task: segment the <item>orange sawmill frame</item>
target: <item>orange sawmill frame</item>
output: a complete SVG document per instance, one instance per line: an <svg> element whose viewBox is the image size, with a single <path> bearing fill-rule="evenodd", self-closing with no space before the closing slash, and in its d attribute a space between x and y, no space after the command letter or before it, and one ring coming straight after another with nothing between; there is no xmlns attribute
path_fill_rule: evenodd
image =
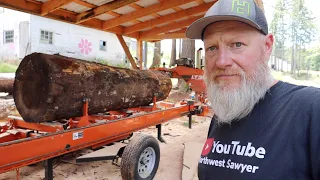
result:
<svg viewBox="0 0 320 180"><path fill-rule="evenodd" d="M75 118L70 118L68 123L70 129L66 129L62 126L53 126L41 124L33 124L25 122L21 119L17 118L9 118L8 123L4 126L0 126L0 154L7 154L0 158L0 173L2 173L20 168L24 166L32 164L49 159L78 150L89 147L94 148L108 144L128 138L134 132L151 126L155 126L181 116L189 115L189 125L191 122L191 115L195 114L204 116L209 111L207 106L196 105L192 103L183 103L179 106L174 108L172 104L161 102L157 102L155 98L152 106L128 109L131 111L139 112L144 111L145 113L132 114L127 118L125 112L119 111L113 111L108 115L88 115L88 104L85 100L83 107L83 116ZM1 133L1 131L16 131L16 133ZM200 109L201 106L201 111L194 112Z"/></svg>
<svg viewBox="0 0 320 180"><path fill-rule="evenodd" d="M202 69L192 68L185 66L177 66L173 68L154 68L154 70L157 70L166 72L169 74L170 78L173 78L184 79L191 89L197 93L200 94L204 92L206 92L206 87L203 79L203 75L204 71Z"/></svg>

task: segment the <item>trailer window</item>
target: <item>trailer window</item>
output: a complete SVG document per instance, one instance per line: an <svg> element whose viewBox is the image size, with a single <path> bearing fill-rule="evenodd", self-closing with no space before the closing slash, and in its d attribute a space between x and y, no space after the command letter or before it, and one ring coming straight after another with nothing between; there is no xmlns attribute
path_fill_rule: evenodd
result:
<svg viewBox="0 0 320 180"><path fill-rule="evenodd" d="M99 49L103 51L107 51L107 42L102 40L100 40L100 45Z"/></svg>
<svg viewBox="0 0 320 180"><path fill-rule="evenodd" d="M10 43L14 42L14 31L12 30L8 31L4 31L4 35L5 39L4 37L4 43Z"/></svg>
<svg viewBox="0 0 320 180"><path fill-rule="evenodd" d="M52 32L41 30L40 43L47 44L53 44L53 32Z"/></svg>

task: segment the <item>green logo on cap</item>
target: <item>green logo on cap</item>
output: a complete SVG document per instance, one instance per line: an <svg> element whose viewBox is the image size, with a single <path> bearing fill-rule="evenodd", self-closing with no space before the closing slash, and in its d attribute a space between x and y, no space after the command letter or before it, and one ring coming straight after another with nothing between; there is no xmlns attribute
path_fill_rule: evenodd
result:
<svg viewBox="0 0 320 180"><path fill-rule="evenodd" d="M245 0L233 0L232 3L232 11L237 13L240 14L246 15L245 14L246 12L249 17L250 15L250 8L251 4Z"/></svg>

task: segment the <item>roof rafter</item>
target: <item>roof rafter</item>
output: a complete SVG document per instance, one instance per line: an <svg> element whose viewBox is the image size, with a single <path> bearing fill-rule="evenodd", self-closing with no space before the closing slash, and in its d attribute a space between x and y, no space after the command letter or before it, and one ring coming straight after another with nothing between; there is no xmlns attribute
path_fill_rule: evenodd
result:
<svg viewBox="0 0 320 180"><path fill-rule="evenodd" d="M188 19L178 22L171 23L167 25L158 28L154 28L148 31L142 32L140 33L140 37L141 39L145 38L149 36L158 35L158 34L168 32L168 31L176 29L181 28L188 26L193 22L198 19L202 17L203 16L198 16L194 17L189 17Z"/></svg>
<svg viewBox="0 0 320 180"><path fill-rule="evenodd" d="M0 3L1 6L3 7L12 9L17 10L24 12L35 14L39 14L41 11L41 4L34 3L30 1L20 0L14 0L16 1L8 0L1 0Z"/></svg>
<svg viewBox="0 0 320 180"><path fill-rule="evenodd" d="M163 2L149 6L140 10L130 13L124 15L118 18L112 19L104 22L103 27L103 29L108 29L122 24L123 23L145 16L164 10L181 5L191 2L195 1L193 0L173 0L175 1L169 0L164 0Z"/></svg>
<svg viewBox="0 0 320 180"><path fill-rule="evenodd" d="M183 10L179 7L173 7L173 9L177 12L178 11L180 11Z"/></svg>
<svg viewBox="0 0 320 180"><path fill-rule="evenodd" d="M195 1L199 4L204 4L205 3L204 0L197 0Z"/></svg>
<svg viewBox="0 0 320 180"><path fill-rule="evenodd" d="M97 7L93 4L91 4L87 2L80 0L74 0L74 3L84 6L88 8L94 8Z"/></svg>
<svg viewBox="0 0 320 180"><path fill-rule="evenodd" d="M76 19L76 23L81 23L91 19L102 14L106 13L119 8L133 3L139 1L137 0L117 0L105 4L95 8L79 14Z"/></svg>
<svg viewBox="0 0 320 180"><path fill-rule="evenodd" d="M186 38L184 31L182 34L182 32L178 32L176 33L163 34L159 35L154 35L142 38L141 39L141 40L148 41L157 41L165 39L182 39Z"/></svg>
<svg viewBox="0 0 320 180"><path fill-rule="evenodd" d="M41 11L42 3L36 2L38 1L28 0L29 1L23 0L13 0L15 1L9 0L0 0L0 6L7 8L18 10L24 12L31 13L36 15L40 15ZM76 19L76 15L78 15L74 12L69 11L65 10L59 9L57 10L42 17L44 17L70 23L74 23ZM80 25L87 27L95 29L102 30L103 21L97 19L93 19L91 20L86 22ZM124 27L115 27L104 31L109 32L116 34L123 34ZM130 34L129 37L137 38L138 34Z"/></svg>
<svg viewBox="0 0 320 180"><path fill-rule="evenodd" d="M187 29L188 28L182 28L182 29L172 32L166 33L166 34L179 33L185 33Z"/></svg>
<svg viewBox="0 0 320 180"><path fill-rule="evenodd" d="M191 8L181 11L160 17L161 18L154 19L137 24L129 27L124 28L124 34L129 34L140 30L145 29L149 27L154 27L154 26L166 23L166 22L176 20L185 17L191 16L194 14L205 12L214 4L214 2L210 2L210 3L203 4L193 8Z"/></svg>
<svg viewBox="0 0 320 180"><path fill-rule="evenodd" d="M52 0L48 1L42 4L41 9L41 16L47 15L49 13L60 8L65 5L70 3L74 1L75 0Z"/></svg>

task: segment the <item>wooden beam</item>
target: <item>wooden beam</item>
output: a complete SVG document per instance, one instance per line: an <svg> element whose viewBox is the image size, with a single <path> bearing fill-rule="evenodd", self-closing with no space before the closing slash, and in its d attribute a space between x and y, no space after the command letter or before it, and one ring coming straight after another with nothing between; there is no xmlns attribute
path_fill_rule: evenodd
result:
<svg viewBox="0 0 320 180"><path fill-rule="evenodd" d="M91 8L91 9L97 7L94 5L81 0L75 0L74 3L76 3L86 7ZM121 14L111 11L105 13L111 15L115 17L120 17L121 15ZM136 6L134 5L139 6L134 3L133 3L128 6L132 7L134 7ZM140 21L134 20L134 22L139 23L140 23ZM138 6L141 8L143 7Z"/></svg>
<svg viewBox="0 0 320 180"><path fill-rule="evenodd" d="M181 11L164 16L160 17L161 18L154 19L137 24L129 27L124 28L124 34L129 34L144 29L158 25L185 17L191 16L195 14L202 13L206 12L214 3L215 2L211 2L209 3L203 4L193 8L191 8Z"/></svg>
<svg viewBox="0 0 320 180"><path fill-rule="evenodd" d="M157 17L155 18L162 17L158 14L154 13L154 14L151 15L155 17Z"/></svg>
<svg viewBox="0 0 320 180"><path fill-rule="evenodd" d="M34 0L26 0L26 1L38 4L42 4L42 2Z"/></svg>
<svg viewBox="0 0 320 180"><path fill-rule="evenodd" d="M42 3L35 2L31 0L25 1L27 0L0 0L0 6L7 8L16 10L40 16ZM60 9L57 10L44 16L46 18L52 19L56 20L73 24L75 23L77 13L69 11ZM93 19L91 20L86 22L80 25L82 26L99 30L117 34L122 34L124 29L124 28L120 26L112 28L107 30L103 30L102 27L103 21L97 19ZM134 38L138 38L139 37L137 33L133 33L131 34L126 36Z"/></svg>
<svg viewBox="0 0 320 180"><path fill-rule="evenodd" d="M24 12L34 14L40 14L41 10L41 5L36 3L30 2L32 1L18 0L0 0L0 6L7 8Z"/></svg>
<svg viewBox="0 0 320 180"><path fill-rule="evenodd" d="M177 12L183 10L179 7L173 7L173 9Z"/></svg>
<svg viewBox="0 0 320 180"><path fill-rule="evenodd" d="M200 5L201 4L203 4L206 3L202 0L196 0L196 2Z"/></svg>
<svg viewBox="0 0 320 180"><path fill-rule="evenodd" d="M36 15L40 16L41 13L42 3L36 2L38 1L28 0L29 1L21 0L14 0L16 1L8 0L0 0L0 6L11 9ZM72 23L75 21L75 13L68 11L59 9L49 14L44 16L44 17L61 21Z"/></svg>
<svg viewBox="0 0 320 180"><path fill-rule="evenodd" d="M109 12L105 13L111 15L115 17L120 17L121 15L121 14L111 11Z"/></svg>
<svg viewBox="0 0 320 180"><path fill-rule="evenodd" d="M143 58L143 41L141 40L137 40L137 57L139 61L139 68L142 69L143 68L142 64Z"/></svg>
<svg viewBox="0 0 320 180"><path fill-rule="evenodd" d="M203 16L198 16L194 17L191 17L186 20L181 21L179 22L175 22L158 28L154 28L148 31L142 32L140 34L140 38L142 38L142 39L151 35L158 35L158 34L167 32L171 30L182 28L188 26L193 22L202 17Z"/></svg>
<svg viewBox="0 0 320 180"><path fill-rule="evenodd" d="M84 6L88 8L92 8L90 9L97 7L93 4L91 4L87 2L80 0L75 0L74 3Z"/></svg>
<svg viewBox="0 0 320 180"><path fill-rule="evenodd" d="M137 10L142 9L144 8L136 4L130 4L129 6ZM150 14L152 15L150 16L159 17L161 16L155 13L154 14ZM140 20L139 23L141 22ZM137 21L137 20L136 19L136 21Z"/></svg>
<svg viewBox="0 0 320 180"><path fill-rule="evenodd" d="M124 6L131 4L138 1L139 0L115 0L95 8L79 14L77 17L77 23L81 23L85 21L89 20L95 17L105 13L108 12L113 11L111 10L117 9Z"/></svg>
<svg viewBox="0 0 320 180"><path fill-rule="evenodd" d="M49 13L60 8L65 5L70 3L74 1L75 0L50 0L42 4L41 9L41 16L47 15Z"/></svg>
<svg viewBox="0 0 320 180"><path fill-rule="evenodd" d="M134 69L138 69L138 68L133 57L132 56L130 51L122 36L123 35L116 34L117 37L120 43L123 48L123 49L125 52L125 53L129 60L131 64Z"/></svg>
<svg viewBox="0 0 320 180"><path fill-rule="evenodd" d="M169 34L153 35L142 38L140 39L142 40L152 42L161 40L166 39L186 39L185 33L169 33Z"/></svg>
<svg viewBox="0 0 320 180"><path fill-rule="evenodd" d="M191 2L195 1L193 0L164 0L163 2L149 6L140 10L130 13L124 15L118 18L112 19L104 22L103 27L103 29L108 29L122 24L129 21L152 14L156 12L162 11L170 8L185 4Z"/></svg>
<svg viewBox="0 0 320 180"><path fill-rule="evenodd" d="M184 28L173 32L169 32L165 34L178 33L185 33L187 29L188 28Z"/></svg>
<svg viewBox="0 0 320 180"><path fill-rule="evenodd" d="M129 6L137 10L137 9L141 9L144 8L134 3L130 4Z"/></svg>

